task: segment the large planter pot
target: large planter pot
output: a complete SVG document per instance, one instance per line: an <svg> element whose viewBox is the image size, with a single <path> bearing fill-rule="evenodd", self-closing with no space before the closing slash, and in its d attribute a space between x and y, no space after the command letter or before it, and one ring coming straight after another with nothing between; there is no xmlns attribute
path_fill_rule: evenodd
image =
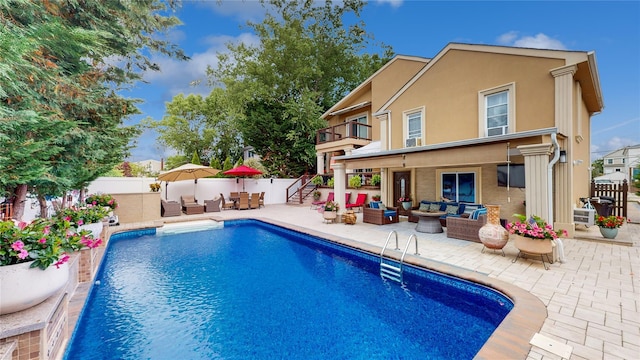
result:
<svg viewBox="0 0 640 360"><path fill-rule="evenodd" d="M78 231L85 230L89 230L92 234L95 239L97 239L101 238L101 234L103 229L103 222L98 222L94 223L84 224L78 227Z"/></svg>
<svg viewBox="0 0 640 360"><path fill-rule="evenodd" d="M404 209L404 210L408 210L411 209L412 205L412 202L408 201L409 202L401 202L401 204Z"/></svg>
<svg viewBox="0 0 640 360"><path fill-rule="evenodd" d="M478 230L478 236L485 247L490 249L501 250L507 243L509 239L509 233L500 223L500 205L487 205L487 223Z"/></svg>
<svg viewBox="0 0 640 360"><path fill-rule="evenodd" d="M609 239L615 239L615 236L616 238L618 232L618 228L610 228L600 227L599 230L603 237Z"/></svg>
<svg viewBox="0 0 640 360"><path fill-rule="evenodd" d="M334 222L337 216L337 212L335 211L326 211L326 209L323 213L323 217L326 223L327 222Z"/></svg>
<svg viewBox="0 0 640 360"><path fill-rule="evenodd" d="M65 286L69 278L69 273L68 262L58 267L51 266L44 270L37 268L30 268L31 262L12 265L0 266L0 315L21 311L34 306L44 301L48 298L56 293Z"/></svg>
<svg viewBox="0 0 640 360"><path fill-rule="evenodd" d="M553 247L554 243L549 239L536 239L513 234L515 242L514 243L517 249L524 253L534 255L539 255L548 254L553 252Z"/></svg>

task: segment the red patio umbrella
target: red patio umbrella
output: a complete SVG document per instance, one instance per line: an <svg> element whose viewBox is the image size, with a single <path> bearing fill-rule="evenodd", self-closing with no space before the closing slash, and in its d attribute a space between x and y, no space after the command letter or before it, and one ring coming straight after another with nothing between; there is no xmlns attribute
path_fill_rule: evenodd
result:
<svg viewBox="0 0 640 360"><path fill-rule="evenodd" d="M239 166L234 168L223 172L223 174L241 177L253 176L257 175L261 175L262 173L261 171L250 167L245 165L241 165ZM243 192L245 188L244 180L243 178Z"/></svg>

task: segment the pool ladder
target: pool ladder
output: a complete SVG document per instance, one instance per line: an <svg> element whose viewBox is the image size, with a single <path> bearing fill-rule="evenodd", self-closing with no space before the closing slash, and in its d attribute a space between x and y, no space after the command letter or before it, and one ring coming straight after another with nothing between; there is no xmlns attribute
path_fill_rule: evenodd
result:
<svg viewBox="0 0 640 360"><path fill-rule="evenodd" d="M389 234L380 255L380 274L383 279L386 278L397 282L402 283L403 279L403 273L402 268L404 263L404 259L412 239L415 239L415 255L420 255L418 251L418 244L417 237L414 233L409 236L408 240L403 252L399 263L389 257L385 257L384 253L388 246L392 235L395 235L395 250L400 250L398 243L398 233L393 229Z"/></svg>

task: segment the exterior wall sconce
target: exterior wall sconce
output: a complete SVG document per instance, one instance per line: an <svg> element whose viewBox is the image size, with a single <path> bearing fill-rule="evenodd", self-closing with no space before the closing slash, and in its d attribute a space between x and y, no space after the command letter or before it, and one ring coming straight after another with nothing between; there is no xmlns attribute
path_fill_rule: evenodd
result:
<svg viewBox="0 0 640 360"><path fill-rule="evenodd" d="M561 163L566 163L567 161L567 155L566 150L560 150L559 161Z"/></svg>

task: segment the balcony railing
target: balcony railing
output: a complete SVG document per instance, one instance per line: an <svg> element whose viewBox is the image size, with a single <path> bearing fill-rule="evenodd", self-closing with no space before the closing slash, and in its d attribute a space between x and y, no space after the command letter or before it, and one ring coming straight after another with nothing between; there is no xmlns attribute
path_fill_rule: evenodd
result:
<svg viewBox="0 0 640 360"><path fill-rule="evenodd" d="M332 142L348 138L355 139L367 140L371 141L371 126L369 125L360 123L356 121L348 122L321 129L317 131L316 143L317 145L325 143Z"/></svg>

